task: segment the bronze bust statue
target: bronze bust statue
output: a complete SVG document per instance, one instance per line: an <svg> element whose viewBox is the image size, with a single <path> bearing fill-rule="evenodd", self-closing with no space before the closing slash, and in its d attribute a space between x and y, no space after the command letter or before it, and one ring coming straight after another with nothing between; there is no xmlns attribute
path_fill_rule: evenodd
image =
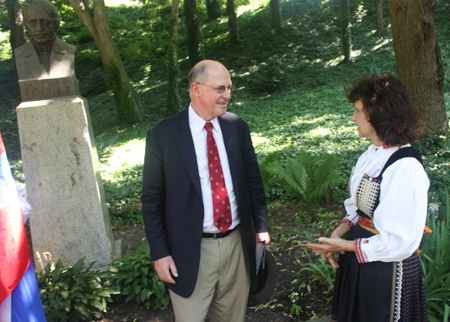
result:
<svg viewBox="0 0 450 322"><path fill-rule="evenodd" d="M32 0L27 2L23 10L24 24L27 31L31 39L27 44L15 49L15 56L16 64L19 80L32 80L39 79L69 77L74 76L74 58L76 51L76 47L63 41L55 35L60 25L60 19L56 8L49 0Z"/></svg>

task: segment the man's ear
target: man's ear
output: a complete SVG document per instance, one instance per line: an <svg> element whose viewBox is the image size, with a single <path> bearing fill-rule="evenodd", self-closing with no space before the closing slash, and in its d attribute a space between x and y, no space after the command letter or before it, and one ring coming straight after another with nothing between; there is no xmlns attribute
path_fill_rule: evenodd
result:
<svg viewBox="0 0 450 322"><path fill-rule="evenodd" d="M191 89L190 87L192 95L196 96L197 97L201 96L200 95L200 85L197 83L191 83Z"/></svg>

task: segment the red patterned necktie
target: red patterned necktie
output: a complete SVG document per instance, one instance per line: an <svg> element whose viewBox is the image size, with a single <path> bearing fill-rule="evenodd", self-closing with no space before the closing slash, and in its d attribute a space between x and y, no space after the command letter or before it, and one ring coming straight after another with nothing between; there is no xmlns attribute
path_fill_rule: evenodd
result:
<svg viewBox="0 0 450 322"><path fill-rule="evenodd" d="M214 139L212 129L213 131L213 126L211 122L207 122L204 127L207 131L207 140L208 162L213 200L214 216L214 225L222 232L226 232L231 225L232 221L231 215L230 204L224 178L217 146Z"/></svg>

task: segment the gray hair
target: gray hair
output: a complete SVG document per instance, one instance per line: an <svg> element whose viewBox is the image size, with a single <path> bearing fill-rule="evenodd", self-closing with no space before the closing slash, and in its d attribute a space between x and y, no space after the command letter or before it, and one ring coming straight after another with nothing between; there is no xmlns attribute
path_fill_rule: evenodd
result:
<svg viewBox="0 0 450 322"><path fill-rule="evenodd" d="M208 65L207 61L202 61L193 67L188 76L189 84L189 90L190 88L192 83L200 81L203 81L204 79L209 77L208 66Z"/></svg>

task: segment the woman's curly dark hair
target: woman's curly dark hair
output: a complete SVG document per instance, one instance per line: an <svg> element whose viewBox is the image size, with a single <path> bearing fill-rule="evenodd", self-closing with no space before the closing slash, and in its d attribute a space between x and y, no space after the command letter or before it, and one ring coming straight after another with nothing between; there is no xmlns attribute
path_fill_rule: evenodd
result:
<svg viewBox="0 0 450 322"><path fill-rule="evenodd" d="M379 138L387 145L396 145L416 142L419 136L417 115L418 111L404 84L398 77L391 73L386 72L379 75L375 75L365 76L356 80L349 86L345 88L346 95L349 101L353 103L360 100L362 101L364 108L363 110L376 132Z"/></svg>

